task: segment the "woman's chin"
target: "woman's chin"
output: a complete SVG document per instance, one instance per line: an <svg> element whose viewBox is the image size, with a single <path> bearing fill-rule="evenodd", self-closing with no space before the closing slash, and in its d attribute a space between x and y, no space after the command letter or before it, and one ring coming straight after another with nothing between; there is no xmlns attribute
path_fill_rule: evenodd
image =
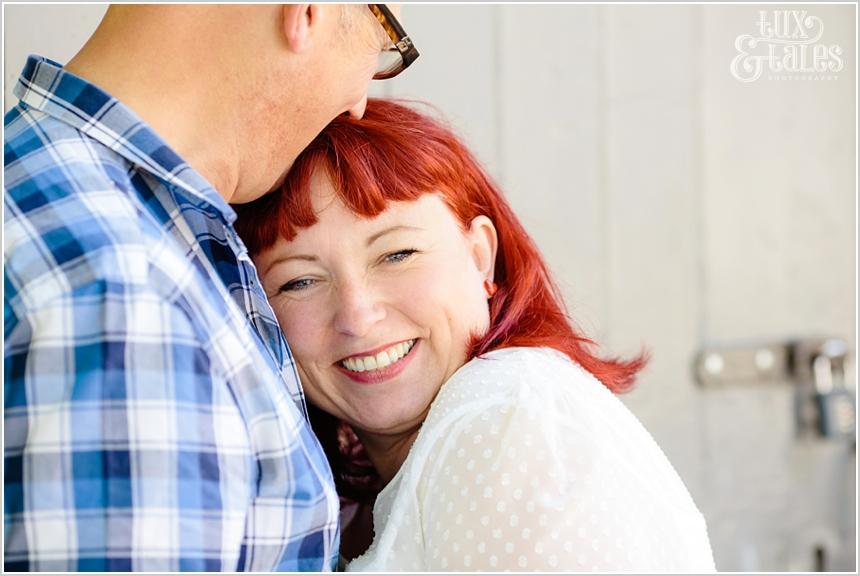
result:
<svg viewBox="0 0 860 576"><path fill-rule="evenodd" d="M383 404L369 405L362 406L360 412L354 414L355 418L351 426L358 431L374 435L395 437L413 432L421 426L428 412L432 398L421 400L413 395L407 398L389 397Z"/></svg>

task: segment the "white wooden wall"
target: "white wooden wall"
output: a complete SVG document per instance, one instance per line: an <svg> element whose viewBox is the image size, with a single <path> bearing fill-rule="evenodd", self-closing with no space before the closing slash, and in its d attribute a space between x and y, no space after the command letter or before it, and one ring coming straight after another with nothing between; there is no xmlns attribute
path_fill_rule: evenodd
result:
<svg viewBox="0 0 860 576"><path fill-rule="evenodd" d="M823 20L825 42L842 46L846 63L837 80L739 82L728 73L737 35L754 32L760 5L412 5L404 7L403 20L422 56L402 77L373 86L373 94L421 99L437 106L501 185L556 272L576 322L614 354L633 354L644 344L654 356L636 391L623 398L664 448L707 517L719 570L814 570L814 547L824 547L828 569L854 570L856 560L856 454L842 444L794 441L790 387L745 387L705 392L692 381L694 354L705 344L818 335L842 336L856 350L855 7L850 5L785 6L809 11ZM5 6L6 109L12 84L27 52L39 52L65 62L98 22L104 7Z"/></svg>

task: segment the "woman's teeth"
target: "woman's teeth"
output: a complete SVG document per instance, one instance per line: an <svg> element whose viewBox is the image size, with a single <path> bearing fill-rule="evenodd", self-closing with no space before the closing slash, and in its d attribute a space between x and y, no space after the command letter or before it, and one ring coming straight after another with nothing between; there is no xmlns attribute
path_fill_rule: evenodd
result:
<svg viewBox="0 0 860 576"><path fill-rule="evenodd" d="M374 356L351 357L339 362L343 367L350 371L359 372L382 369L398 361L406 355L414 345L415 339L400 343L380 352Z"/></svg>

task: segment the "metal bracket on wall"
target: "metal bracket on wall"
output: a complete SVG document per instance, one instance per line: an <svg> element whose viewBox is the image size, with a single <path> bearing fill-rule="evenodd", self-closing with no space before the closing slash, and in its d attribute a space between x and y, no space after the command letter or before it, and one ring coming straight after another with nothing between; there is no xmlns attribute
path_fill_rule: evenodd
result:
<svg viewBox="0 0 860 576"><path fill-rule="evenodd" d="M780 383L791 377L792 368L791 355L791 347L783 343L764 343L735 346L716 346L707 348L699 352L695 361L695 374L698 383L706 388L731 387L751 383L763 384Z"/></svg>
<svg viewBox="0 0 860 576"><path fill-rule="evenodd" d="M799 433L814 431L819 436L827 438L853 438L856 424L855 393L846 387L846 365L849 355L849 348L845 340L838 338L823 338L817 337L756 344L706 347L695 358L694 369L697 382L706 389L793 384L796 390L795 417Z"/></svg>

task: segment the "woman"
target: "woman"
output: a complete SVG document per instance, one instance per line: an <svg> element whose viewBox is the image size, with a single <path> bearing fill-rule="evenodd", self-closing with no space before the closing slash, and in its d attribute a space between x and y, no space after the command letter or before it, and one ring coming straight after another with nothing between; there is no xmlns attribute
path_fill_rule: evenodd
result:
<svg viewBox="0 0 860 576"><path fill-rule="evenodd" d="M645 358L628 361L599 359L591 350L593 344L572 328L540 254L495 186L456 137L439 123L396 102L369 100L363 121L339 117L300 155L279 192L240 208L237 227L257 265L264 288L293 351L308 399L317 409L311 419L328 452L341 495L353 500L374 500L374 543L350 565L351 570L563 570L714 571L705 522L674 469L642 425L613 394L629 389ZM344 550L357 547L352 535L346 531Z"/></svg>

